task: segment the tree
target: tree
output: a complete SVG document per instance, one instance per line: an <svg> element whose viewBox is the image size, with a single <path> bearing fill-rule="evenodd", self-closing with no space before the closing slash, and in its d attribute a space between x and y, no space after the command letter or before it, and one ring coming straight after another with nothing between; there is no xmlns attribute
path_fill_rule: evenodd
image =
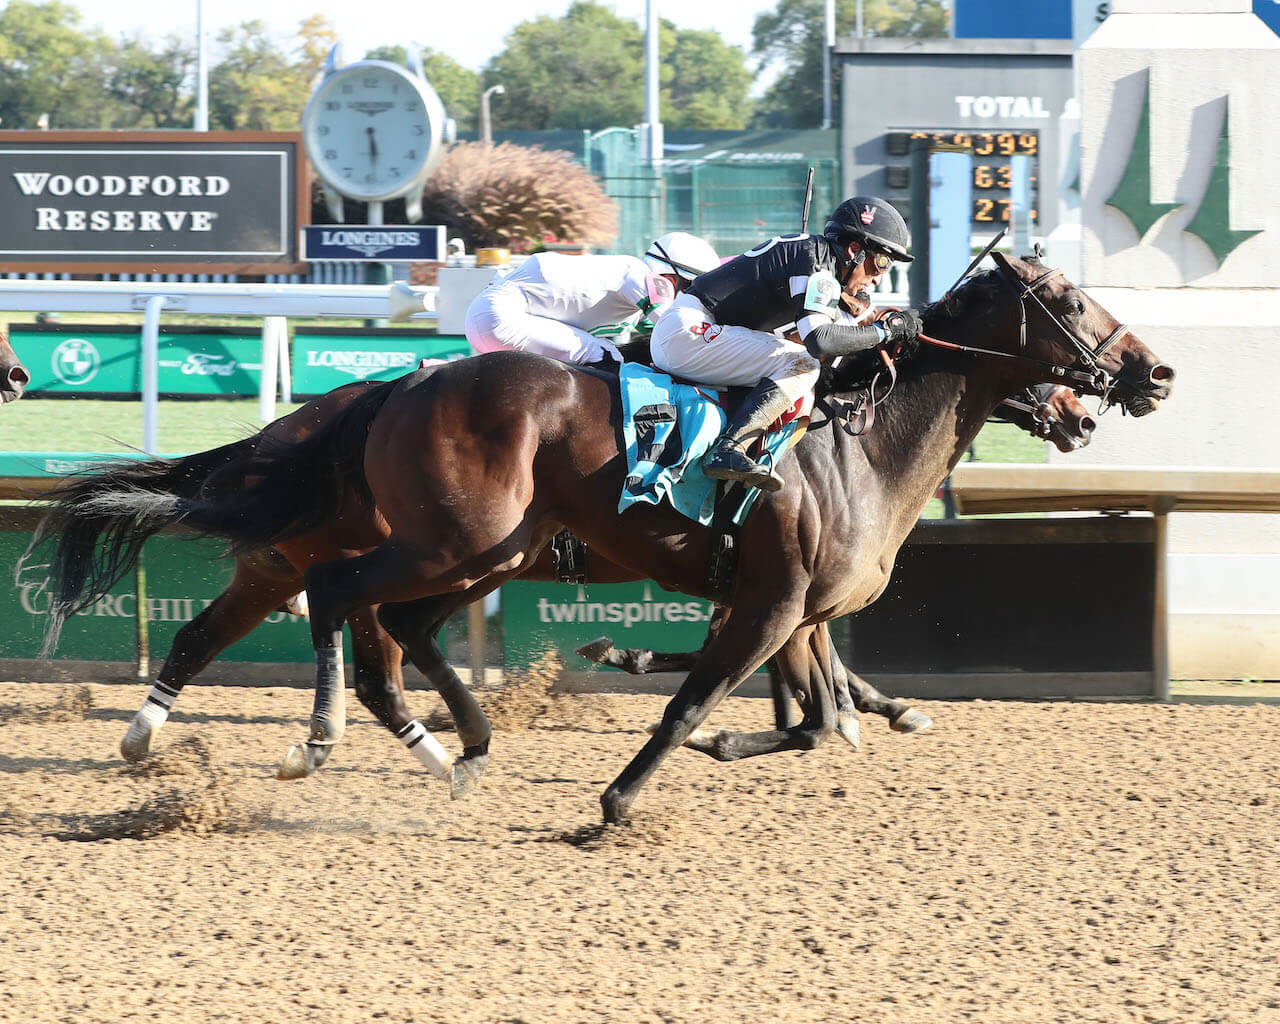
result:
<svg viewBox="0 0 1280 1024"><path fill-rule="evenodd" d="M337 35L331 24L321 16L313 16L300 23L296 49L298 58L293 61L267 36L264 22L252 20L219 32L218 44L225 49L221 60L210 70L210 128L224 130L297 130L302 112L324 60Z"/></svg>
<svg viewBox="0 0 1280 1024"><path fill-rule="evenodd" d="M780 0L774 10L758 15L753 26L753 53L762 66L774 63L782 64L782 72L759 103L754 122L760 127L811 127L822 123L822 52L824 44L823 0ZM946 0L864 0L864 33L873 36L900 37L947 37L950 14ZM855 29L857 0L836 0L836 35L850 35Z"/></svg>
<svg viewBox="0 0 1280 1024"><path fill-rule="evenodd" d="M196 61L194 47L174 34L165 40L158 51L152 51L142 39L125 39L120 45L106 84L109 94L119 105L120 123L115 127L128 128L184 129L192 127L194 100L186 84L194 71Z"/></svg>
<svg viewBox="0 0 1280 1024"><path fill-rule="evenodd" d="M576 0L561 19L544 16L517 25L507 37L506 48L491 60L485 70L485 84L502 84L507 92L494 109L494 127L530 129L570 128L597 129L614 125L633 125L642 119L644 104L642 75L636 70L643 67L644 47L640 27L592 0Z"/></svg>
<svg viewBox="0 0 1280 1024"><path fill-rule="evenodd" d="M748 95L753 78L740 47L727 45L717 32L706 30L681 30L665 20L660 25L661 83L661 118L666 128L674 129L701 129L740 130L746 127L753 105Z"/></svg>
<svg viewBox="0 0 1280 1024"><path fill-rule="evenodd" d="M30 0L13 0L0 11L0 126L7 129L34 129L42 115L48 115L48 127L89 129L117 127L117 111L103 90L113 55L114 46L100 30L84 33L78 29L81 15L77 9L56 0L39 4Z"/></svg>
<svg viewBox="0 0 1280 1024"><path fill-rule="evenodd" d="M576 0L562 18L543 17L517 25L507 38L506 48L489 62L484 74L485 84L501 84L507 89L500 104L495 105L494 120L497 127L532 129L579 128L592 130L637 124L644 117L644 33L636 22L622 18L593 0ZM725 44L715 31L682 30L664 19L659 30L661 110L663 123L674 128L743 128L750 109L748 94L752 78L742 49Z"/></svg>

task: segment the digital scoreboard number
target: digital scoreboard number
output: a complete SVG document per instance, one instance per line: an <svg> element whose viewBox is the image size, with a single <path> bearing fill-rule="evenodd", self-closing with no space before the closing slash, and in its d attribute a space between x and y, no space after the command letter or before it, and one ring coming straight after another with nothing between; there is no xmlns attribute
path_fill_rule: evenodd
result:
<svg viewBox="0 0 1280 1024"><path fill-rule="evenodd" d="M1035 130L971 131L959 129L918 130L889 132L886 136L886 150L889 161L886 165L886 183L891 191L908 191L910 187L910 165L908 160L912 139L927 139L940 146L970 150L973 155L973 222L976 227L984 228L1009 222L1012 203L1011 192L1013 173L1010 157L1023 154L1031 159L1031 202L1030 217L1033 223L1038 220L1038 183L1039 135Z"/></svg>

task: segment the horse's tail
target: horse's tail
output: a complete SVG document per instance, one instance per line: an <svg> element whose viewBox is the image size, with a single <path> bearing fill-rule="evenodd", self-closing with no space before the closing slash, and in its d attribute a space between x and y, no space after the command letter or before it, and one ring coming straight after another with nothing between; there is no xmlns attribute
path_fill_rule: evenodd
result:
<svg viewBox="0 0 1280 1024"><path fill-rule="evenodd" d="M53 651L66 618L105 596L136 562L145 540L176 523L197 534L226 538L235 552L268 545L306 531L335 517L349 485L369 501L368 485L363 472L363 452L369 426L396 382L372 387L308 437L292 443L261 433L226 446L180 458L114 462L70 478L40 499L48 508L17 571L20 584L27 573L47 568L46 591L51 598L44 643L45 653Z"/></svg>

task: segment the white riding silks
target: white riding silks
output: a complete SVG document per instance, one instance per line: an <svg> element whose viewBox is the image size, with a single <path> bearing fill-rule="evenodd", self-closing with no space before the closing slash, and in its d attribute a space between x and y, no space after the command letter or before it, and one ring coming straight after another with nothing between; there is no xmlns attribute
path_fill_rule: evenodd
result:
<svg viewBox="0 0 1280 1024"><path fill-rule="evenodd" d="M445 749L418 720L413 720L400 730L397 734L404 744L432 775L441 780L448 780L451 776L453 760Z"/></svg>

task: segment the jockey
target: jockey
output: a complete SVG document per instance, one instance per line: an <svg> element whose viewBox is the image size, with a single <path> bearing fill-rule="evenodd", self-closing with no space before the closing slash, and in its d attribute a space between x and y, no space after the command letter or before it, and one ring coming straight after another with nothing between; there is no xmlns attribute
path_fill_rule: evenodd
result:
<svg viewBox="0 0 1280 1024"><path fill-rule="evenodd" d="M514 271L494 279L469 306L465 323L466 338L477 352L516 349L574 364L596 363L608 358L621 362L621 355L612 343L590 333L602 327L627 323L649 314L691 283L698 275L719 265L719 257L705 240L684 232L670 232L654 240L642 259L627 255L570 255L551 253L534 254Z"/></svg>
<svg viewBox="0 0 1280 1024"><path fill-rule="evenodd" d="M909 262L909 234L902 216L882 198L856 195L837 206L821 234L774 237L697 279L674 303L654 329L651 346L654 366L695 382L717 386L752 385L753 389L713 446L703 468L714 479L742 481L774 492L782 487L782 480L747 456L745 448L775 420L811 392L819 374L820 358L850 355L887 341L906 348L916 344L921 320L914 311L891 311L875 323L859 323L871 316L869 289L878 284L893 260ZM794 321L800 344L769 333Z"/></svg>

